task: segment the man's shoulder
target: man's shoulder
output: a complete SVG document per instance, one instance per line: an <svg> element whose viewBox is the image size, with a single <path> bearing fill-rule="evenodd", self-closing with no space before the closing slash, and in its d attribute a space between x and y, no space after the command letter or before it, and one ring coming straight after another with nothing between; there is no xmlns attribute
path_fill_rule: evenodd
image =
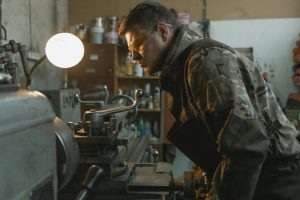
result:
<svg viewBox="0 0 300 200"><path fill-rule="evenodd" d="M192 49L197 49L201 48L199 49L208 48L213 48L215 47L228 50L232 52L235 52L235 50L231 47L219 41L209 38L204 38L200 39L192 43L190 47Z"/></svg>

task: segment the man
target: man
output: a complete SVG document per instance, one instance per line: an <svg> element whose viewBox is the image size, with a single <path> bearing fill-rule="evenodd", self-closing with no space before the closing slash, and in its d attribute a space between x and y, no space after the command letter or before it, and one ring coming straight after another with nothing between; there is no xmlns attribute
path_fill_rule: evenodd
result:
<svg viewBox="0 0 300 200"><path fill-rule="evenodd" d="M298 92L296 93L289 93L286 105L287 110L288 109L299 109L300 107L300 95L299 91L300 83L300 63L296 63L293 67L294 74L293 75L292 80L294 84L295 87L296 85Z"/></svg>
<svg viewBox="0 0 300 200"><path fill-rule="evenodd" d="M161 71L161 89L167 91L171 96L170 110L176 121L169 134L170 138L196 163L208 171L215 171L213 176L212 187L206 199L221 200L248 200L252 199L271 200L293 200L300 199L300 145L297 139L298 133L294 127L287 119L277 103L272 91L267 89L267 86L255 65L249 60L228 46L213 40L202 38L185 27L179 27L173 14L161 4L153 2L144 2L137 5L120 23L119 34L125 36L132 56L143 68L145 72L151 74ZM204 137L206 141L194 139ZM195 146L198 141L200 147ZM199 124L198 128L195 123ZM213 143L209 140L213 139Z"/></svg>
<svg viewBox="0 0 300 200"><path fill-rule="evenodd" d="M294 75L293 73L292 80L293 82L296 87L299 87L300 85L300 62L298 63L296 63L293 67ZM300 55L299 56L300 58Z"/></svg>

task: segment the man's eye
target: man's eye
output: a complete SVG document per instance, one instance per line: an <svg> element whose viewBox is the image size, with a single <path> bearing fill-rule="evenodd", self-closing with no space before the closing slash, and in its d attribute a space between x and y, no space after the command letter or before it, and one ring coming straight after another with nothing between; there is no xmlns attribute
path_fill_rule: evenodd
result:
<svg viewBox="0 0 300 200"><path fill-rule="evenodd" d="M139 46L139 48L137 50L137 52L142 52L144 49L144 45L143 45Z"/></svg>
<svg viewBox="0 0 300 200"><path fill-rule="evenodd" d="M296 73L292 76L296 77L300 77L300 74L298 73Z"/></svg>
<svg viewBox="0 0 300 200"><path fill-rule="evenodd" d="M136 37L131 43L132 48L137 51L141 51L139 50L143 49L143 44L146 38L147 37L143 34L137 36Z"/></svg>

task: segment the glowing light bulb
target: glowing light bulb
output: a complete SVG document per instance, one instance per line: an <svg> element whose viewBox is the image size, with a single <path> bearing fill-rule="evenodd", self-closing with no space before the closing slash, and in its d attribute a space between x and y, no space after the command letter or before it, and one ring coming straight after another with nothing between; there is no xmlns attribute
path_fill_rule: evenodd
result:
<svg viewBox="0 0 300 200"><path fill-rule="evenodd" d="M48 60L54 65L61 68L69 68L74 66L80 62L83 57L84 53L84 47L82 42L79 38L72 34L68 33L58 33L50 38L47 43L45 48L45 52Z"/></svg>

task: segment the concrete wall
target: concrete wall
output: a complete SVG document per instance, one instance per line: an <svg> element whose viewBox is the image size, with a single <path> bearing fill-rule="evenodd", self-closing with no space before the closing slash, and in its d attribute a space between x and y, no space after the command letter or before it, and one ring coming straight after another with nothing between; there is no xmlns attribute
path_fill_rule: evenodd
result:
<svg viewBox="0 0 300 200"><path fill-rule="evenodd" d="M211 21L210 36L215 39L223 42L233 47L252 47L254 51L253 50L254 61L258 64L261 71L269 75L269 82L274 92L280 100L282 104L286 104L288 94L292 92L297 92L297 88L294 87L291 77L293 73L291 68L294 64L292 58L292 49L296 46L295 43L298 37L297 35L300 31L300 18L291 18L287 19L277 19L233 20Z"/></svg>
<svg viewBox="0 0 300 200"><path fill-rule="evenodd" d="M211 20L247 19L283 18L300 18L300 4L299 0L225 0L206 0L207 18ZM134 7L138 3L142 0L74 0L69 0L69 10L70 16L69 20L71 25L81 23L89 23L91 19L101 16L115 15L120 17L126 15L130 9ZM157 0L160 2L167 6L167 7L176 9L178 12L182 12L186 11L190 13L192 20L202 20L203 0Z"/></svg>
<svg viewBox="0 0 300 200"><path fill-rule="evenodd" d="M19 43L26 45L28 51L38 52L40 56L44 55L44 49L47 41L53 34L64 31L68 26L68 0L2 0L2 23L7 31L7 41L14 40ZM43 90L44 89L57 89L60 85L60 70L54 67L47 61L44 61L33 73L31 89ZM20 80L23 85L24 79L21 65L20 63L18 71L20 74ZM34 65L34 61L29 61L30 66ZM16 61L20 60L17 54L15 57Z"/></svg>

